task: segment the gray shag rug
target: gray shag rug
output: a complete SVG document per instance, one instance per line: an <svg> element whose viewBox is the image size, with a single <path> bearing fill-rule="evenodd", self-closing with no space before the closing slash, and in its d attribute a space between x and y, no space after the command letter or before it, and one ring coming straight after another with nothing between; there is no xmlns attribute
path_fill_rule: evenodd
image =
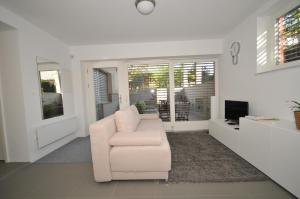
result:
<svg viewBox="0 0 300 199"><path fill-rule="evenodd" d="M269 178L245 160L232 151L224 145L208 134L208 131L202 131L200 132L174 133L167 133L172 153L172 169L169 174L169 182L173 183L184 182L235 182L258 181L262 181L269 180Z"/></svg>
<svg viewBox="0 0 300 199"><path fill-rule="evenodd" d="M254 181L261 181L268 180L268 177L261 172L221 143L208 134L208 131L200 131L196 132L172 133L167 133L172 153L172 169L169 174L169 183L192 182L196 183L201 182L231 182ZM37 163L73 163L92 162L89 137L84 138L78 138L37 161Z"/></svg>

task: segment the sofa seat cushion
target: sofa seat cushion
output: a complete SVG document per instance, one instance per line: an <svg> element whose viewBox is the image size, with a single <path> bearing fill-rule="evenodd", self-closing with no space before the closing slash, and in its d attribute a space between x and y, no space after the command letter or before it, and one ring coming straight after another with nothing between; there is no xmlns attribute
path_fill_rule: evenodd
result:
<svg viewBox="0 0 300 199"><path fill-rule="evenodd" d="M143 132L150 131L156 131L165 132L163 124L161 120L159 119L155 120L141 120L136 130L139 131L145 131Z"/></svg>
<svg viewBox="0 0 300 199"><path fill-rule="evenodd" d="M111 171L116 172L140 172L169 171L171 168L171 153L169 144L165 132L162 135L162 144L159 146L116 146L111 148L110 155Z"/></svg>
<svg viewBox="0 0 300 199"><path fill-rule="evenodd" d="M158 131L150 131L142 132L136 131L132 133L116 133L115 135L111 137L109 141L110 145L115 146L157 146L161 145L162 141L162 132Z"/></svg>

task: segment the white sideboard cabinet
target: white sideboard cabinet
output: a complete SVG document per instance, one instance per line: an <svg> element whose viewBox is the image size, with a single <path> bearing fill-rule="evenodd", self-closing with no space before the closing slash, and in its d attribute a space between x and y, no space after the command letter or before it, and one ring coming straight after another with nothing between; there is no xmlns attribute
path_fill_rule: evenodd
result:
<svg viewBox="0 0 300 199"><path fill-rule="evenodd" d="M239 146L238 145L238 133L239 131L234 128L236 128L239 126L235 125L228 125L225 121L224 119L216 119L214 120L210 120L209 125L209 133L215 138L233 151L237 153L238 153Z"/></svg>
<svg viewBox="0 0 300 199"><path fill-rule="evenodd" d="M277 121L255 121L244 118L240 118L239 130L234 129L236 126L230 126L222 119L214 119L209 122L209 130L211 135L263 172L276 182L298 197L300 197L300 131L295 128L294 122L281 120Z"/></svg>

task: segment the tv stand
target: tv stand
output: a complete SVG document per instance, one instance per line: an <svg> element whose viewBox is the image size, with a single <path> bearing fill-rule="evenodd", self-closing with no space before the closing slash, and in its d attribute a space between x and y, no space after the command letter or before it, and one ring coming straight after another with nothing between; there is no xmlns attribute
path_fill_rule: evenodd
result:
<svg viewBox="0 0 300 199"><path fill-rule="evenodd" d="M238 150L238 135L239 129L234 129L240 127L236 124L238 123L230 124L228 124L232 122L231 121L227 121L223 119L214 119L209 122L209 134L221 142L229 148L235 152Z"/></svg>
<svg viewBox="0 0 300 199"><path fill-rule="evenodd" d="M294 122L281 120L279 121L255 121L244 118L240 118L240 127L233 125L228 125L224 119L214 119L209 122L209 134L218 140L239 155L263 172L272 179L299 198L300 196L300 168L300 160L299 156L300 146L300 131L296 129ZM238 130L234 128L241 128Z"/></svg>
<svg viewBox="0 0 300 199"><path fill-rule="evenodd" d="M238 125L238 123L234 122L227 122L228 125Z"/></svg>
<svg viewBox="0 0 300 199"><path fill-rule="evenodd" d="M234 120L227 119L223 120L229 125L239 125L239 121L238 120Z"/></svg>

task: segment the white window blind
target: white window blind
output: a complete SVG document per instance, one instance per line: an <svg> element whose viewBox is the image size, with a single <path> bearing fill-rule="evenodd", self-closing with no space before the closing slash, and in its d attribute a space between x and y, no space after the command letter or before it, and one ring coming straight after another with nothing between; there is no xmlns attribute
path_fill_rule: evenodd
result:
<svg viewBox="0 0 300 199"><path fill-rule="evenodd" d="M276 64L283 64L288 62L295 61L300 59L300 6L297 6L297 7L287 13L283 15L278 18L277 19L275 26L275 33L276 43L275 52L276 60Z"/></svg>
<svg viewBox="0 0 300 199"><path fill-rule="evenodd" d="M108 91L108 75L104 72L99 69L94 69L93 72L93 81L94 85L95 95L96 104L102 104L107 103L109 102Z"/></svg>

